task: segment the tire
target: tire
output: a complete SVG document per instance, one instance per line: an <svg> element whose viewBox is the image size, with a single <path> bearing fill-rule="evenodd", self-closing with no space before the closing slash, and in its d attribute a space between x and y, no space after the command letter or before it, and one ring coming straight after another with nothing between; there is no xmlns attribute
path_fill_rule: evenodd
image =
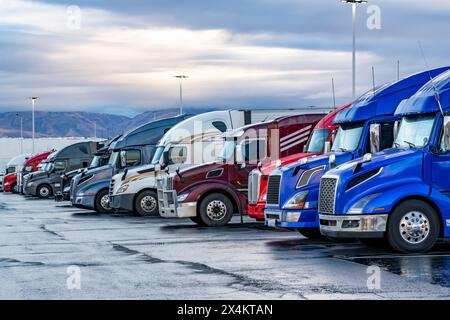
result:
<svg viewBox="0 0 450 320"><path fill-rule="evenodd" d="M107 213L111 213L114 211L109 205L109 190L104 189L97 193L94 203L94 208L97 213L105 214Z"/></svg>
<svg viewBox="0 0 450 320"><path fill-rule="evenodd" d="M142 192L135 198L134 205L135 211L138 215L143 216L155 216L159 215L158 201L157 194L153 191L147 190Z"/></svg>
<svg viewBox="0 0 450 320"><path fill-rule="evenodd" d="M401 204L391 213L387 228L387 239L391 247L395 250L404 253L421 253L429 251L435 244L439 236L440 230L440 222L437 212L430 206L422 201L412 200Z"/></svg>
<svg viewBox="0 0 450 320"><path fill-rule="evenodd" d="M320 233L320 229L318 228L304 228L300 229L297 229L300 234L305 237L311 239L324 239L325 237Z"/></svg>
<svg viewBox="0 0 450 320"><path fill-rule="evenodd" d="M38 187L36 193L37 196L42 199L46 199L52 196L53 194L53 192L50 186L45 184Z"/></svg>
<svg viewBox="0 0 450 320"><path fill-rule="evenodd" d="M13 184L12 184L10 189L11 193L16 194L18 193L17 186L17 184L15 183Z"/></svg>
<svg viewBox="0 0 450 320"><path fill-rule="evenodd" d="M206 226L213 227L217 227L224 226L229 223L233 215L233 207L232 203L228 197L222 194L215 193L209 195L202 200L200 204L198 216L199 220Z"/></svg>
<svg viewBox="0 0 450 320"><path fill-rule="evenodd" d="M191 217L190 220L197 224L201 226L205 226L205 224L198 218L200 217Z"/></svg>

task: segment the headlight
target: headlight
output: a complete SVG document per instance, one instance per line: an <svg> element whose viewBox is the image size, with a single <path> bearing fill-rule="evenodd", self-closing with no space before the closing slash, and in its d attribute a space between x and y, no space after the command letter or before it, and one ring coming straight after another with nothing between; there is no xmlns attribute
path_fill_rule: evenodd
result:
<svg viewBox="0 0 450 320"><path fill-rule="evenodd" d="M119 194L123 193L127 191L129 187L129 184L123 184L122 187L121 185L117 191L117 194Z"/></svg>
<svg viewBox="0 0 450 320"><path fill-rule="evenodd" d="M303 191L299 193L298 193L286 202L284 206L283 205L283 209L299 209L299 210L303 209L307 209L306 205L305 207L306 201L307 196L309 192L310 191Z"/></svg>
<svg viewBox="0 0 450 320"><path fill-rule="evenodd" d="M357 202L352 206L348 212L348 214L362 214L365 207L369 202L381 195L381 193L377 193L379 194L375 194L367 196L363 198Z"/></svg>
<svg viewBox="0 0 450 320"><path fill-rule="evenodd" d="M177 200L178 202L182 202L185 201L189 194L190 193L182 193L184 194L179 194L181 195L177 196Z"/></svg>

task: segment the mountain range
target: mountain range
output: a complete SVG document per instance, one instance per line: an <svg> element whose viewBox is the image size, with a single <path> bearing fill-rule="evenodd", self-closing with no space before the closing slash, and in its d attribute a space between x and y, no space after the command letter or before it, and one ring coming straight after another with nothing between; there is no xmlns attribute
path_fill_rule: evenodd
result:
<svg viewBox="0 0 450 320"><path fill-rule="evenodd" d="M145 112L133 117L100 113L82 112L47 112L43 111L35 112L35 137L95 137L109 138L149 122L155 120L171 117L178 115L179 109L165 109ZM23 138L30 138L32 135L32 112L4 112L0 114L0 138L9 137L14 138L21 137L21 119L23 126ZM186 112L195 114L211 110L213 109L193 109Z"/></svg>

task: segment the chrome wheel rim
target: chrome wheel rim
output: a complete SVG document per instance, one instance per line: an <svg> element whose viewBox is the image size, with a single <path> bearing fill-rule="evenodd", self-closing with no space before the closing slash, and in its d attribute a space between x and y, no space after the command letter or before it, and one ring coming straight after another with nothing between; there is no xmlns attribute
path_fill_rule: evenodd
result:
<svg viewBox="0 0 450 320"><path fill-rule="evenodd" d="M223 202L219 200L216 200L212 201L208 204L206 209L207 215L211 220L218 221L222 220L226 215L227 213L227 208L224 202Z"/></svg>
<svg viewBox="0 0 450 320"><path fill-rule="evenodd" d="M409 212L403 216L400 222L399 230L402 237L407 243L413 244L417 244L421 243L427 239L429 235L430 231L430 226L429 221L426 215L420 212L414 211Z"/></svg>
<svg viewBox="0 0 450 320"><path fill-rule="evenodd" d="M157 205L156 200L154 197L150 196L146 196L142 198L140 203L143 210L144 211L148 213L149 213L155 210Z"/></svg>
<svg viewBox="0 0 450 320"><path fill-rule="evenodd" d="M39 193L42 197L46 197L49 196L50 192L48 188L49 187L42 187L39 192Z"/></svg>
<svg viewBox="0 0 450 320"><path fill-rule="evenodd" d="M110 209L109 202L109 197L108 195L104 195L100 200L100 205L101 205L103 209L109 210Z"/></svg>

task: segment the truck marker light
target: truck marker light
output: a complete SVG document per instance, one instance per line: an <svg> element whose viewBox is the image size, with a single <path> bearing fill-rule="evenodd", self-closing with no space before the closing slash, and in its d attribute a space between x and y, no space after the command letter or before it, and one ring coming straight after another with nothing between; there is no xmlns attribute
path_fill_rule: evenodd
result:
<svg viewBox="0 0 450 320"><path fill-rule="evenodd" d="M450 227L450 219L447 219L446 222L447 227Z"/></svg>
<svg viewBox="0 0 450 320"><path fill-rule="evenodd" d="M373 210L378 211L385 211L385 208L376 208Z"/></svg>

